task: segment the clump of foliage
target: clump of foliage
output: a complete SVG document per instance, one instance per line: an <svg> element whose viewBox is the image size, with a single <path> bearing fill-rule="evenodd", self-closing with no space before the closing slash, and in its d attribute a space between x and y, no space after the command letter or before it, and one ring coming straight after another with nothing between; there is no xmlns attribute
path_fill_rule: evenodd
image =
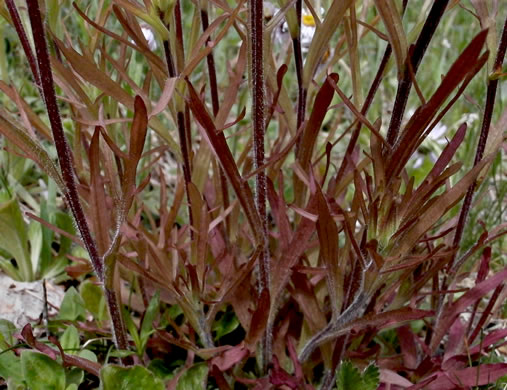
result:
<svg viewBox="0 0 507 390"><path fill-rule="evenodd" d="M476 191L492 181L499 167L507 110L494 122L507 39L507 19L497 34L497 8L472 0L473 11L456 0L413 5L394 1L280 1L278 7L258 1L103 0L96 2L25 1L4 0L0 12L18 45L17 53L30 67L34 101L28 102L16 82L0 81L0 91L15 104L0 106L0 132L3 136L4 158L36 164L3 172L0 229L10 235L0 238L2 269L18 280L56 276L70 284L58 315L35 332L30 323L19 331L3 321L0 339L0 373L10 388L239 389L372 389L377 388L450 389L494 384L507 374L507 363L488 358L505 340L507 329L487 328L502 310L507 272L504 264L491 265L499 250L494 245L507 232L505 224L485 225L474 245L465 248L463 237ZM449 53L452 59L429 84L424 61L440 23L455 14L473 14L479 21L475 37ZM480 133L462 121L446 134L448 141L415 177L414 156L457 103L466 99L481 117ZM362 67L370 46L382 48L376 71ZM23 179L39 175L47 188L26 193ZM397 89L389 108L383 110L378 91L386 92L393 81ZM27 216L43 225L30 236L20 210L28 207ZM457 161L465 140L474 155L473 163ZM485 96L466 95L471 87L486 89ZM403 19L419 7L410 27ZM307 25L314 26L309 40L301 33ZM44 255L34 266L30 250ZM71 214L74 226L54 212Z"/></svg>

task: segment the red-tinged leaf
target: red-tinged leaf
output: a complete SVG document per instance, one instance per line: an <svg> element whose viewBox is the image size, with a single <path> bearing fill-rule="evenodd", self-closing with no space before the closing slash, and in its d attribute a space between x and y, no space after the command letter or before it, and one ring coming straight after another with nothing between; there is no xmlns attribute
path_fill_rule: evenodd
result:
<svg viewBox="0 0 507 390"><path fill-rule="evenodd" d="M283 78L287 72L288 68L286 64L282 64L282 66L278 69L277 74L277 89L275 93L274 92L273 100L268 110L268 114L266 116L266 127L268 126L277 107L278 101L282 87ZM277 112L283 113L283 110L279 109L281 110L277 110Z"/></svg>
<svg viewBox="0 0 507 390"><path fill-rule="evenodd" d="M292 273L291 278L294 289L289 289L292 297L298 304L300 309L303 314L311 333L316 334L319 330L324 328L327 324L327 320L325 315L322 311L312 285L304 273L296 271ZM321 347L328 350L322 352L331 356L330 345L324 345Z"/></svg>
<svg viewBox="0 0 507 390"><path fill-rule="evenodd" d="M265 331L268 320L270 309L270 294L268 289L264 288L261 293L257 303L257 307L252 317L248 333L245 340L246 344L249 349L255 349L258 341L259 341Z"/></svg>
<svg viewBox="0 0 507 390"><path fill-rule="evenodd" d="M316 96L312 112L301 137L301 141L296 153L296 158L303 170L307 173L310 168L310 164L318 134L320 130L330 104L334 95L334 90L329 81L329 80L338 81L338 75L333 72L326 80L320 89ZM306 192L304 183L297 179L294 184L295 204L301 207L305 199Z"/></svg>
<svg viewBox="0 0 507 390"><path fill-rule="evenodd" d="M246 114L246 108L244 107L237 118L233 121L225 124L223 128L222 128L217 131L223 131L238 124L241 120L243 120Z"/></svg>
<svg viewBox="0 0 507 390"><path fill-rule="evenodd" d="M272 291L273 303L272 308L275 308L279 296L282 292L289 279L291 273L291 269L297 262L300 257L308 247L308 243L311 237L315 232L315 223L311 219L303 218L294 234L289 246L290 250L284 253L283 254L280 260L273 265L272 274ZM313 195L308 204L306 211L314 214L317 208L317 200Z"/></svg>
<svg viewBox="0 0 507 390"><path fill-rule="evenodd" d="M478 301L485 295L499 285L505 282L507 278L507 269L504 269L493 276L478 284L465 293L464 295L443 310L443 315L435 328L433 336L430 345L431 350L435 351L438 347L443 337L447 332L451 325L459 315L460 313L464 312L467 307Z"/></svg>
<svg viewBox="0 0 507 390"><path fill-rule="evenodd" d="M370 141L371 159L373 166L374 170L374 174L375 186L378 191L382 191L386 182L385 173L385 166L386 164L385 159L382 153L382 145L376 136L372 133L370 136Z"/></svg>
<svg viewBox="0 0 507 390"><path fill-rule="evenodd" d="M69 239L77 245L79 246L83 246L84 245L82 241L76 236L69 233L64 230L57 227L57 226L53 225L37 216L29 212L26 212L25 215L30 218L40 223L44 226L57 233Z"/></svg>
<svg viewBox="0 0 507 390"><path fill-rule="evenodd" d="M437 254L441 249L445 248L445 244L441 244L436 247L432 249L430 253L426 255L416 256L410 257L414 259L413 260L406 258L401 263L383 270L379 273L386 274L405 269L415 269L418 265L423 263L427 261L435 261L444 258L448 257L452 252L447 251L438 255Z"/></svg>
<svg viewBox="0 0 507 390"><path fill-rule="evenodd" d="M65 47L64 43L55 38L53 38L59 49L72 66L73 68L83 79L92 84L102 91L130 109L134 109L134 103L132 97L122 88L120 84L114 81L104 72L89 58L80 54L72 48Z"/></svg>
<svg viewBox="0 0 507 390"><path fill-rule="evenodd" d="M403 308L377 314L369 314L346 325L345 329L359 331L367 327L375 327L381 329L408 321L411 321L420 319L434 315L433 311L414 309L407 307L403 307ZM340 333L345 333L345 331Z"/></svg>
<svg viewBox="0 0 507 390"><path fill-rule="evenodd" d="M495 363L493 364L482 364L478 367L470 367L465 369L442 372L440 372L438 378L434 380L424 388L428 390L453 390L458 388L478 386L482 386L495 383L500 377L507 375L507 363Z"/></svg>
<svg viewBox="0 0 507 390"><path fill-rule="evenodd" d="M390 177L398 175L401 171L409 157L420 142L421 135L434 117L441 106L450 95L455 88L463 81L469 72L474 69L485 41L487 34L487 29L477 35L454 63L449 70L434 94L427 103L419 107L407 124L398 144L391 156L388 170Z"/></svg>
<svg viewBox="0 0 507 390"><path fill-rule="evenodd" d="M404 377L389 369L385 368L380 368L380 382L383 383L401 387L402 388L408 388L414 384Z"/></svg>
<svg viewBox="0 0 507 390"><path fill-rule="evenodd" d="M480 353L490 350L490 346L491 347L498 342L505 344L507 341L507 329L501 329L492 331L483 338L474 346L469 349L468 352L470 355L474 355Z"/></svg>
<svg viewBox="0 0 507 390"><path fill-rule="evenodd" d="M285 371L281 366L276 355L273 355L273 367L270 373L270 378L269 376L270 383L276 386L286 386L291 389L299 389L301 385L301 381L295 378Z"/></svg>
<svg viewBox="0 0 507 390"><path fill-rule="evenodd" d="M456 132L452 138L451 142L449 142L443 151L433 167L419 187L416 192L416 194L425 193L426 187L433 183L437 179L447 166L456 152L456 151L461 144L465 138L467 127L466 123L463 123Z"/></svg>
<svg viewBox="0 0 507 390"><path fill-rule="evenodd" d="M449 178L458 172L462 166L462 162L457 163L452 165L433 181L426 183L416 191L408 205L405 209L405 213L401 222L402 229L401 227L392 238L394 238L404 230L409 227L414 220L424 215L426 211L437 198L435 197L428 200L441 186L446 184Z"/></svg>
<svg viewBox="0 0 507 390"><path fill-rule="evenodd" d="M24 341L30 346L50 357L51 359L56 360L57 356L59 352L50 347L46 344L38 341L34 337L31 325L27 323L24 327L21 332L21 336ZM74 366L82 369L98 377L102 365L84 358L78 357L74 355L60 354L65 365Z"/></svg>
<svg viewBox="0 0 507 390"><path fill-rule="evenodd" d="M164 72L165 68L163 61L155 54L148 48L142 49L135 44L131 41L106 29L101 25L96 23L92 20L77 6L76 2L73 2L73 6L79 14L85 21L96 29L104 34L109 36L115 40L122 43L127 46L131 47L146 56L155 67L154 67L160 74L165 76Z"/></svg>
<svg viewBox="0 0 507 390"><path fill-rule="evenodd" d="M397 329L398 338L405 367L411 370L416 369L418 364L418 358L416 336L412 331L409 326L404 325L398 328Z"/></svg>
<svg viewBox="0 0 507 390"><path fill-rule="evenodd" d="M478 321L475 328L469 338L469 343L472 343L478 335L482 330L493 310L497 300L505 286L501 284L496 287L488 301L486 308L482 312L481 316Z"/></svg>
<svg viewBox="0 0 507 390"><path fill-rule="evenodd" d="M195 117L200 124L203 136L207 141L215 154L230 182L237 196L244 211L251 228L255 235L258 243L262 241L263 236L262 232L260 219L254 204L253 196L250 188L247 183L243 181L233 156L227 144L224 133L218 132L212 119L191 83L187 79L187 84L189 88L189 94L188 103Z"/></svg>
<svg viewBox="0 0 507 390"><path fill-rule="evenodd" d="M123 196L122 209L120 212L120 218L123 219L131 207L136 191L136 185L137 167L142 154L147 133L147 122L148 124L147 111L144 102L140 96L136 95L134 103L134 117L131 128L130 137L128 158L125 162L125 171L123 176L122 189Z"/></svg>
<svg viewBox="0 0 507 390"><path fill-rule="evenodd" d="M290 227L290 223L287 214L287 209L286 205L284 201L275 191L273 183L268 176L267 179L267 190L268 198L271 208L274 217L279 231L279 245L282 252L284 252L288 249L290 241L292 237L292 232Z"/></svg>
<svg viewBox="0 0 507 390"><path fill-rule="evenodd" d="M262 165L258 168L250 172L244 176L243 180L247 180L256 175L260 172L271 166L274 166L274 164L278 163L288 155L292 151L294 146L305 128L302 125L295 135L290 140L281 151L272 153L269 158L267 162ZM295 163L295 169L302 170L299 164ZM299 179L301 179L306 184L305 180L298 175ZM297 170L295 174L298 174Z"/></svg>
<svg viewBox="0 0 507 390"><path fill-rule="evenodd" d="M290 336L287 341L287 348L289 353L289 357L291 358L293 365L294 369L294 373L297 379L304 383L304 375L302 367L297 355L297 352L294 343L294 341Z"/></svg>
<svg viewBox="0 0 507 390"><path fill-rule="evenodd" d="M312 178L315 189L315 195L317 199L317 205L319 218L316 224L320 247L320 255L328 271L326 276L333 314L334 319L338 316L340 312L344 293L340 287L343 285L343 275L339 260L338 229L332 217L326 200L321 190L312 175Z"/></svg>
<svg viewBox="0 0 507 390"><path fill-rule="evenodd" d="M389 256L396 257L408 253L418 240L436 224L445 213L457 203L465 193L469 187L474 181L484 166L491 160L492 155L483 160L467 173L455 186L436 198L420 218L418 222L405 232L397 242Z"/></svg>
<svg viewBox="0 0 507 390"><path fill-rule="evenodd" d="M138 95L136 95L134 103L134 117L131 129L130 141L129 154L131 158L135 160L140 160L144 146L147 130L148 119L146 106L142 98Z"/></svg>
<svg viewBox="0 0 507 390"><path fill-rule="evenodd" d="M168 78L165 84L159 100L152 109L149 115L149 119L150 118L159 114L164 111L167 107L173 95L175 89L177 78Z"/></svg>
<svg viewBox="0 0 507 390"><path fill-rule="evenodd" d="M224 373L217 368L216 366L212 365L210 367L210 376L214 378L218 387L218 389L223 390L232 390L232 389L229 384L225 377ZM166 390L168 390L167 388L166 386Z"/></svg>
<svg viewBox="0 0 507 390"><path fill-rule="evenodd" d="M480 265L479 270L477 274L476 283L482 282L487 276L489 272L490 267L489 266L491 259L492 253L491 246L490 248L489 246L485 248L481 257Z"/></svg>
<svg viewBox="0 0 507 390"><path fill-rule="evenodd" d="M235 377L235 380L240 383L247 385L254 385L256 386L252 389L255 390L271 390L272 388L270 385L269 377L265 377L256 379L243 378L239 377Z"/></svg>
<svg viewBox="0 0 507 390"><path fill-rule="evenodd" d="M115 155L117 157L122 159L126 161L128 161L129 157L129 154L122 151L121 150L114 142L109 136L105 130L101 127L101 134L104 139L111 150Z"/></svg>
<svg viewBox="0 0 507 390"><path fill-rule="evenodd" d="M214 46L216 46L226 35L228 31L234 24L237 21L238 15L243 9L244 0L239 0L236 7L232 13L225 13L217 17L200 37L199 42L195 44L194 49L190 54L185 64L185 69L180 73L184 77L188 77L194 70L197 65L208 55L212 52ZM213 45L205 45L205 43L212 32L221 25L223 20L227 21L222 29L214 36Z"/></svg>
<svg viewBox="0 0 507 390"><path fill-rule="evenodd" d="M444 149L431 170L425 179L423 183L419 188L432 182L442 173L449 163L464 139L466 132L467 128L467 124L463 123L458 129L452 139L447 145Z"/></svg>
<svg viewBox="0 0 507 390"><path fill-rule="evenodd" d="M344 103L356 117L358 121L371 131L374 136L382 143L384 147L390 150L390 147L380 132L380 127L381 123L378 119L373 125L358 109L350 100L347 96L338 86L334 80L329 80L329 82L333 87Z"/></svg>
<svg viewBox="0 0 507 390"><path fill-rule="evenodd" d="M464 344L466 328L460 318L458 317L451 326L448 331L448 339L446 343L443 361L445 362L456 355L459 355L462 351Z"/></svg>
<svg viewBox="0 0 507 390"><path fill-rule="evenodd" d="M245 346L244 343L242 343L223 352L219 355L212 358L211 360L211 364L217 367L220 371L224 372L235 366L236 364L240 362L248 356L249 356L250 352Z"/></svg>
<svg viewBox="0 0 507 390"><path fill-rule="evenodd" d="M36 349L50 357L51 359L56 360L58 354L52 348L47 345L36 340L35 336L33 334L32 328L30 324L26 324L23 328L21 332L21 338L31 347Z"/></svg>
<svg viewBox="0 0 507 390"><path fill-rule="evenodd" d="M232 108L237 101L237 95L241 89L240 86L243 81L243 78L246 67L248 56L246 50L247 46L245 41L239 49L238 58L233 68L229 72L230 75L227 88L223 94L223 99L220 105L219 111L215 119L216 126L219 128L223 127L229 115Z"/></svg>

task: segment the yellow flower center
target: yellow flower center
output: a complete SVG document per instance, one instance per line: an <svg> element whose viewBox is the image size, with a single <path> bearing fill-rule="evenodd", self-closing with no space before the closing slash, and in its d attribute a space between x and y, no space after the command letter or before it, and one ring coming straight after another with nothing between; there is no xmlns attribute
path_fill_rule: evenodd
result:
<svg viewBox="0 0 507 390"><path fill-rule="evenodd" d="M315 21L313 15L309 14L302 16L302 23L306 26L315 27Z"/></svg>

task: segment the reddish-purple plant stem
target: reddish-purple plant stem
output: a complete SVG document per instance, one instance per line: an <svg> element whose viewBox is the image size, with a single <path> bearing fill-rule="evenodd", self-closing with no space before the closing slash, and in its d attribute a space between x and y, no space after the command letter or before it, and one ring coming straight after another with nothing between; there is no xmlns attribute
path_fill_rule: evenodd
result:
<svg viewBox="0 0 507 390"><path fill-rule="evenodd" d="M189 117L190 113L187 106L183 112L178 112L178 128L184 163L184 169L185 181L189 184L191 181L191 160L190 156L191 148L190 119ZM183 71L185 61L183 31L182 26L181 6L180 0L177 0L174 9L174 15L176 39L176 64L178 75ZM192 223L191 211L190 213L190 220ZM190 200L189 201L189 207L191 207Z"/></svg>
<svg viewBox="0 0 507 390"><path fill-rule="evenodd" d="M265 154L264 148L265 128L265 119L264 112L265 110L263 54L263 5L262 0L250 0L249 4L250 12L250 36L251 58L251 72L252 96L252 115L254 135L254 164L256 169L260 167L264 164ZM262 229L265 235L264 240L265 250L260 262L260 291L269 287L269 270L267 248L267 222L266 201L267 197L265 172L261 171L256 176L256 188L255 197L257 209L262 222Z"/></svg>
<svg viewBox="0 0 507 390"><path fill-rule="evenodd" d="M172 53L171 53L169 40L164 40L163 43L165 57L168 70L169 77L175 77L176 73L172 56Z"/></svg>
<svg viewBox="0 0 507 390"><path fill-rule="evenodd" d="M498 79L496 78L488 81L487 92L481 131L474 161L474 167L482 160L489 133L495 101L497 86L498 88ZM458 221L453 241L453 247L458 248L461 241L469 212L471 208L473 195L477 185L475 180L468 189L463 202ZM507 50L507 17L504 23L502 35L493 68L493 72L500 70ZM457 273L458 269L456 261L457 251L455 251L450 260L447 268L449 272L449 277L446 274L443 280L441 290L446 290L450 279ZM436 320L437 326L442 314L443 307L444 295L439 298Z"/></svg>
<svg viewBox="0 0 507 390"><path fill-rule="evenodd" d="M254 165L256 169L260 167L264 164L265 154L265 113L264 68L263 38L264 30L263 0L249 0L248 4L249 8L249 38L251 62L252 110L254 154ZM263 247L261 254L259 264L259 295L266 289L269 291L269 254L267 224L267 213L266 206L267 194L266 177L264 171L260 171L256 176L255 181L255 198L257 210L262 224L261 228L263 235L261 244ZM270 331L266 330L262 341L263 347L263 368L266 373L268 365L271 360L272 336Z"/></svg>
<svg viewBox="0 0 507 390"><path fill-rule="evenodd" d="M441 0L434 2L419 36L415 44L412 56L406 60L411 62L414 77L416 74L419 66L430 42L440 22L449 0ZM395 100L386 139L389 145L393 145L396 143L412 85L412 81L411 72L408 66L405 66L402 77L399 81Z"/></svg>
<svg viewBox="0 0 507 390"><path fill-rule="evenodd" d="M189 142L188 144L189 136L187 133L185 115L183 111L178 110L176 119L177 123L180 145L183 161L182 165L188 206L189 221L191 225L193 221L192 213L192 209L188 187L191 180L191 168L190 163ZM164 53L169 77L173 78L177 76L177 71L174 62L169 40L164 40L163 43ZM161 12L159 16L163 23L163 15ZM170 31L170 25L166 23L166 28ZM191 237L193 237L193 230L190 231ZM180 51L183 49L183 44L181 43ZM180 15L180 28L181 26L181 12ZM178 63L182 61L177 59ZM177 27L175 31L179 31ZM178 33L177 35L177 41L178 39Z"/></svg>
<svg viewBox="0 0 507 390"><path fill-rule="evenodd" d="M29 63L30 68L35 81L36 85L39 89L41 96L43 96L39 72L36 59L32 50L28 39L15 4L14 5L14 0L6 0L6 4L10 15L24 51L26 56Z"/></svg>
<svg viewBox="0 0 507 390"><path fill-rule="evenodd" d="M488 81L486 101L481 129L474 162L474 167L482 160L490 129L498 84L498 77ZM464 199L459 218L453 242L453 245L456 249L460 244L472 202L473 194L477 185L477 181L474 181L468 189ZM494 72L500 69L504 59L507 47L507 17L503 26L503 31L493 69ZM450 262L450 266L453 271L458 271L453 268L456 256L456 252Z"/></svg>
<svg viewBox="0 0 507 390"><path fill-rule="evenodd" d="M384 54L376 74L361 110L361 114L365 117L372 103L378 89L383 78L384 72L392 53L392 47L389 43L385 48ZM358 121L355 127L354 127L352 135L349 141L345 155L351 155L357 143L361 128L361 122ZM348 163L349 159L343 159L343 161L338 172L336 181L339 182L342 178ZM402 17L405 13L408 0L403 0Z"/></svg>
<svg viewBox="0 0 507 390"><path fill-rule="evenodd" d="M36 0L28 0L27 2L29 15L34 39L41 85L48 113L63 179L65 183L67 192L64 194L73 213L84 244L90 255L93 266L99 278L103 281L104 273L103 264L94 241L92 237L80 202L74 175L73 162L73 158L64 133L54 89L53 79L42 20L38 3Z"/></svg>
<svg viewBox="0 0 507 390"><path fill-rule="evenodd" d="M213 53L211 51L206 58L207 59L208 73L210 85L210 89L213 113L215 119L219 111L219 104L218 89L216 71ZM227 183L227 179L221 166L218 166L222 196L223 208L224 210L228 209L230 204ZM201 17L203 32L209 27L209 20L207 8L201 8ZM227 243L230 224L230 218L228 215L225 219L226 233L224 238ZM205 43L208 44L211 40L209 36Z"/></svg>
<svg viewBox="0 0 507 390"><path fill-rule="evenodd" d="M219 103L218 92L216 71L213 53L211 51L206 57L208 69L208 74L210 85L210 89L212 104L213 113L216 118L219 111ZM209 27L209 22L208 13L207 9L201 9L201 20L202 24L203 32ZM207 46L211 40L209 36L206 41Z"/></svg>
<svg viewBox="0 0 507 390"><path fill-rule="evenodd" d="M295 61L295 67L298 85L297 117L297 126L296 131L298 130L304 121L305 116L307 91L304 87L303 80L303 62L301 42L301 29L302 7L302 0L296 0L296 14L298 26L297 35L293 40L294 57ZM301 136L299 136L296 145L296 154L300 146Z"/></svg>
<svg viewBox="0 0 507 390"><path fill-rule="evenodd" d="M174 9L174 16L175 26L176 40L177 62L178 72L182 72L184 65L184 48L183 31L182 24L181 7L180 0L177 0Z"/></svg>
<svg viewBox="0 0 507 390"><path fill-rule="evenodd" d="M468 345L471 345L479 334L484 328L483 327L491 313L491 312L501 293L505 286L502 284L496 287L486 307L483 311L481 316L475 328L470 336L468 340ZM470 323L472 325L473 318ZM475 315L475 310L474 313Z"/></svg>
<svg viewBox="0 0 507 390"><path fill-rule="evenodd" d="M66 198L75 220L83 242L89 254L95 272L101 282L105 281L105 271L103 260L99 255L97 247L89 229L84 212L81 205L74 176L73 157L64 134L55 93L50 61L40 9L37 0L28 0L27 5L36 51L38 67L41 85L48 114L62 175L66 188L65 198ZM113 338L118 349L128 350L128 345L126 333L114 288L103 283L109 311L112 321Z"/></svg>

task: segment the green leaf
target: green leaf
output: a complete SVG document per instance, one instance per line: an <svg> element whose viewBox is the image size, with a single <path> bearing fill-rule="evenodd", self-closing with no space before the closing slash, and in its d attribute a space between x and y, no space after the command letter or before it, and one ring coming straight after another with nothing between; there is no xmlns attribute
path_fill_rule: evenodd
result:
<svg viewBox="0 0 507 390"><path fill-rule="evenodd" d="M0 377L7 380L11 380L16 383L23 383L23 376L21 371L21 367L20 358L11 351L7 351L0 354Z"/></svg>
<svg viewBox="0 0 507 390"><path fill-rule="evenodd" d="M94 362L99 362L95 353L87 349L83 349L85 350L81 350L78 352L78 356Z"/></svg>
<svg viewBox="0 0 507 390"><path fill-rule="evenodd" d="M137 327L133 321L131 317L131 314L124 307L123 310L123 316L127 329L133 340L136 347L137 353L140 357L142 354L142 348L138 330Z"/></svg>
<svg viewBox="0 0 507 390"><path fill-rule="evenodd" d="M83 381L84 377L84 371L81 369L74 367L71 368L66 370L65 375L66 373L66 384L67 386L66 390L68 390L70 386L76 386L76 390L79 384Z"/></svg>
<svg viewBox="0 0 507 390"><path fill-rule="evenodd" d="M184 361L179 360L173 361L169 364L165 361L161 359L157 358L150 361L149 366L148 364L148 369L161 379L165 381L171 379L174 375L174 362L181 366L184 364Z"/></svg>
<svg viewBox="0 0 507 390"><path fill-rule="evenodd" d="M140 338L143 350L149 336L154 332L153 326L153 322L159 310L160 296L158 290L153 296L146 310L142 323L140 333Z"/></svg>
<svg viewBox="0 0 507 390"><path fill-rule="evenodd" d="M85 308L93 315L96 320L100 322L107 318L108 314L105 299L101 288L97 285L89 281L84 281L80 286L80 294L84 302Z"/></svg>
<svg viewBox="0 0 507 390"><path fill-rule="evenodd" d="M65 372L63 367L46 355L33 351L23 351L21 357L21 366L24 379L31 390L65 390Z"/></svg>
<svg viewBox="0 0 507 390"><path fill-rule="evenodd" d="M45 271L47 267L51 264L52 257L51 248L54 236L53 232L47 227L37 222L32 222L31 224L39 227L41 235L41 243L39 264L40 270L40 275L45 275ZM48 209L47 201L43 199L40 205L40 218L52 223ZM32 255L32 262L34 254L32 249L31 257ZM32 239L30 243L32 244Z"/></svg>
<svg viewBox="0 0 507 390"><path fill-rule="evenodd" d="M120 389L125 390L138 390L142 389L159 390L164 390L165 388L163 382L152 374L149 370L142 366L124 367L113 365L107 365L100 370L101 386L101 390L116 390Z"/></svg>
<svg viewBox="0 0 507 390"><path fill-rule="evenodd" d="M338 390L377 390L379 383L379 371L378 367L371 363L362 373L348 360L342 363L337 374L336 382Z"/></svg>
<svg viewBox="0 0 507 390"><path fill-rule="evenodd" d="M7 320L3 319L0 319L0 333L8 344L13 345L15 342L13 335L15 334L17 330L15 325L11 322Z"/></svg>
<svg viewBox="0 0 507 390"><path fill-rule="evenodd" d="M8 201L0 203L0 247L9 253L17 262L19 269L19 275L23 281L33 281L33 274L31 262L28 249L28 239L27 228L16 199L12 199Z"/></svg>
<svg viewBox="0 0 507 390"><path fill-rule="evenodd" d="M74 223L72 217L65 213L61 212L57 212L55 215L55 222L56 226L74 236L75 232ZM72 243L71 239L60 234L60 247L58 251L59 255L64 255L70 251Z"/></svg>
<svg viewBox="0 0 507 390"><path fill-rule="evenodd" d="M27 229L29 244L30 242L30 261L32 269L34 274L38 277L38 272L40 264L40 260L42 259L42 255L41 251L43 244L43 238L41 226L38 222L33 222L28 225L28 231Z"/></svg>
<svg viewBox="0 0 507 390"><path fill-rule="evenodd" d="M360 373L358 369L352 365L351 361L344 361L340 366L336 380L338 390L363 390L362 385L362 378Z"/></svg>
<svg viewBox="0 0 507 390"><path fill-rule="evenodd" d="M219 320L214 323L212 327L212 331L216 332L216 339L219 339L224 336L234 331L240 324L238 319L234 312L230 311L226 311L223 315Z"/></svg>
<svg viewBox="0 0 507 390"><path fill-rule="evenodd" d="M62 302L58 316L58 319L65 320L74 321L78 319L84 319L86 314L85 309L84 303L77 291L74 287L70 287L67 291Z"/></svg>
<svg viewBox="0 0 507 390"><path fill-rule="evenodd" d="M59 341L61 345L65 352L71 354L75 354L78 352L80 344L79 331L71 324L64 332L60 337Z"/></svg>
<svg viewBox="0 0 507 390"><path fill-rule="evenodd" d="M193 366L183 374L179 380L177 385L176 390L205 390L208 374L208 365L205 363L198 363Z"/></svg>
<svg viewBox="0 0 507 390"><path fill-rule="evenodd" d="M363 380L364 390L375 390L378 388L380 379L380 374L379 369L375 364L371 364L364 370L363 375Z"/></svg>

